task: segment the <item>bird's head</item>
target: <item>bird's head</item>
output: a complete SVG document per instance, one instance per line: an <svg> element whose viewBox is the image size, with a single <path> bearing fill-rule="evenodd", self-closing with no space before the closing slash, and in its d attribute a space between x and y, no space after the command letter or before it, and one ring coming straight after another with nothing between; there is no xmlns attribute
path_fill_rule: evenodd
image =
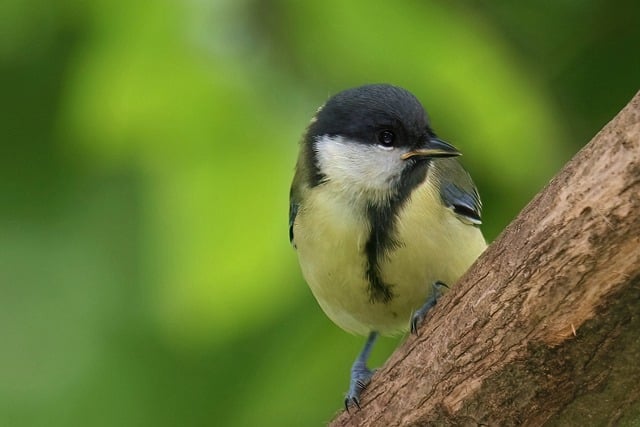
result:
<svg viewBox="0 0 640 427"><path fill-rule="evenodd" d="M376 200L386 200L405 186L415 186L417 180L423 180L432 159L457 156L461 154L451 145L437 138L430 126L427 114L418 99L405 89L385 84L373 84L345 90L330 98L318 111L309 125L303 141L303 153L308 157L309 177L312 186L327 182L336 183L347 192Z"/></svg>

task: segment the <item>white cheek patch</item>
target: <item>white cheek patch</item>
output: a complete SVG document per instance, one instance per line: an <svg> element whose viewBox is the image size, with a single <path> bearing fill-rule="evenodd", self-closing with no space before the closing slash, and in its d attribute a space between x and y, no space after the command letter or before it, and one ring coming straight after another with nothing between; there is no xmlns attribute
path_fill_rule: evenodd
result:
<svg viewBox="0 0 640 427"><path fill-rule="evenodd" d="M375 193L379 196L386 196L399 179L404 165L399 153L392 147L363 144L347 141L341 136L331 137L325 135L317 138L316 143L317 158L321 172L330 180L355 193Z"/></svg>

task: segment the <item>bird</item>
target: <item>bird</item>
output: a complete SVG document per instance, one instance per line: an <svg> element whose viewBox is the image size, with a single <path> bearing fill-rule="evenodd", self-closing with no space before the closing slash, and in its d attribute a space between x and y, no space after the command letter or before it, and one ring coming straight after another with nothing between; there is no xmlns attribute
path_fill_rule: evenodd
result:
<svg viewBox="0 0 640 427"><path fill-rule="evenodd" d="M341 91L328 99L315 113L301 139L290 194L289 219L289 239L296 252L303 277L322 310L336 325L349 333L366 336L365 345L351 366L349 388L344 401L345 408L360 407L361 394L369 384L374 371L366 365L378 335L393 336L410 331L416 334L418 326L446 289L460 278L487 246L480 228L482 204L479 194L469 174L457 160L461 153L454 146L437 136L420 101L409 90L389 84L368 84Z"/></svg>

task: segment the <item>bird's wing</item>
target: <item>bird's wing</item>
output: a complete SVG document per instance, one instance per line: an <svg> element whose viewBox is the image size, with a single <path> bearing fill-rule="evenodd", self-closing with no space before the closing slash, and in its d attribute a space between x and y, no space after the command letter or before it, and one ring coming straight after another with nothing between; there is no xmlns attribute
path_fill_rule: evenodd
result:
<svg viewBox="0 0 640 427"><path fill-rule="evenodd" d="M299 206L297 202L293 200L293 196L290 201L289 214L289 236L290 242L294 247L295 249L294 236L294 232L293 228L295 220L298 210L298 206Z"/></svg>
<svg viewBox="0 0 640 427"><path fill-rule="evenodd" d="M295 221L301 202L303 199L302 194L304 191L304 186L299 185L301 173L298 167L294 176L290 191L289 218L289 236L290 242L295 249L296 245L294 239L294 227Z"/></svg>
<svg viewBox="0 0 640 427"><path fill-rule="evenodd" d="M437 178L440 180L440 194L444 204L452 209L455 214L461 221L474 225L481 225L481 220L482 202L475 186L469 174L456 159L441 159L436 161Z"/></svg>

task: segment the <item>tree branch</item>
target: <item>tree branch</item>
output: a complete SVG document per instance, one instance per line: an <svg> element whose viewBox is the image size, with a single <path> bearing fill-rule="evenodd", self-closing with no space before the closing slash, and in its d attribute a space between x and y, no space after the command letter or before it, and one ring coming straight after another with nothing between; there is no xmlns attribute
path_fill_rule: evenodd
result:
<svg viewBox="0 0 640 427"><path fill-rule="evenodd" d="M640 418L640 91L623 110L577 154L534 200L517 217L428 316L416 337L410 336L375 375L369 388L363 395L361 411L340 414L330 425L339 426L474 425L478 424L499 425L584 424L603 425Z"/></svg>

